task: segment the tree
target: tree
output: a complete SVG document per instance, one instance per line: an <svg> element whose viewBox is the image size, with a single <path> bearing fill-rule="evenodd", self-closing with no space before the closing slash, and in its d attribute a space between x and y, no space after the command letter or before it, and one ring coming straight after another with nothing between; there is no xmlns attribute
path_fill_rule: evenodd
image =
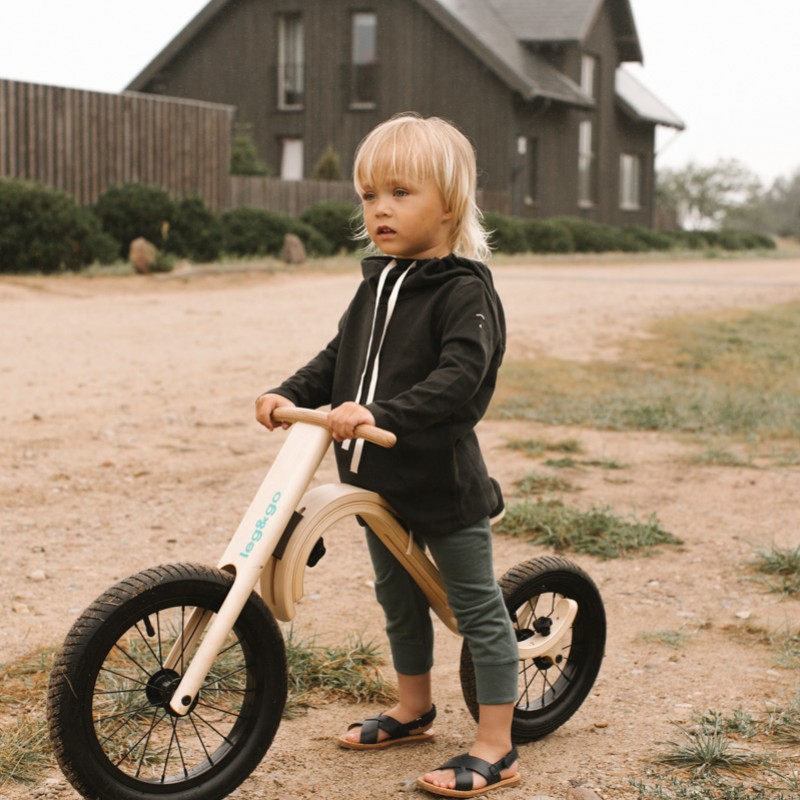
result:
<svg viewBox="0 0 800 800"><path fill-rule="evenodd" d="M656 202L659 211L675 213L682 227L716 229L730 225L748 217L748 213L760 203L763 190L759 178L743 164L735 159L727 160L722 159L712 166L701 166L691 162L681 170L664 169L657 173Z"/></svg>
<svg viewBox="0 0 800 800"><path fill-rule="evenodd" d="M343 172L339 155L330 143L323 152L312 173L312 177L317 180L341 181L343 178Z"/></svg>
<svg viewBox="0 0 800 800"><path fill-rule="evenodd" d="M250 123L239 122L234 124L233 136L231 144L231 153L230 174L235 175L269 175L270 171L267 165L260 159L252 134L252 127Z"/></svg>
<svg viewBox="0 0 800 800"><path fill-rule="evenodd" d="M800 239L800 167L790 178L778 178L763 198L763 204L772 231L782 236L793 236Z"/></svg>

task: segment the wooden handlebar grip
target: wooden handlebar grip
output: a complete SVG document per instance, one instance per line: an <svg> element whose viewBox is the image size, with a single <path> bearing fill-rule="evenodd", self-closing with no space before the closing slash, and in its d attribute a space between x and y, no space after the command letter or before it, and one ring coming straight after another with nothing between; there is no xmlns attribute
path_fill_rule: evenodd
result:
<svg viewBox="0 0 800 800"><path fill-rule="evenodd" d="M295 407L278 407L272 413L272 418L277 422L286 422L290 423L301 422L327 428L327 413L322 411ZM361 424L355 430L355 437L360 438L386 448L392 448L396 443L396 436L391 432L371 425Z"/></svg>

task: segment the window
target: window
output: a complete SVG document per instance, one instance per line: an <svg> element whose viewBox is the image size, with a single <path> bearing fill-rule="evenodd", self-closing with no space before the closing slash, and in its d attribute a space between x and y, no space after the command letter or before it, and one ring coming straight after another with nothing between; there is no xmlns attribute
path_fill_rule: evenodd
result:
<svg viewBox="0 0 800 800"><path fill-rule="evenodd" d="M377 27L375 13L361 12L352 14L352 41L350 95L350 106L371 108L375 106L376 98L377 56L376 37Z"/></svg>
<svg viewBox="0 0 800 800"><path fill-rule="evenodd" d="M539 198L539 142L537 138L530 138L527 140L525 169L526 171L526 181L527 193L524 200L525 206L531 206L535 205Z"/></svg>
<svg viewBox="0 0 800 800"><path fill-rule="evenodd" d="M303 140L299 138L292 138L288 137L281 140L281 172L280 176L282 180L292 181L301 180L303 177L303 169L304 153Z"/></svg>
<svg viewBox="0 0 800 800"><path fill-rule="evenodd" d="M585 207L593 205L594 198L593 175L593 164L594 160L593 145L593 126L591 121L585 120L580 123L579 130L578 186L578 200L580 206Z"/></svg>
<svg viewBox="0 0 800 800"><path fill-rule="evenodd" d="M594 56L583 54L581 61L581 78L580 85L582 92L593 99L596 95L596 70L597 60Z"/></svg>
<svg viewBox="0 0 800 800"><path fill-rule="evenodd" d="M304 103L304 42L303 19L298 15L279 17L278 87L278 106L282 109L302 108Z"/></svg>
<svg viewBox="0 0 800 800"><path fill-rule="evenodd" d="M622 153L620 157L620 208L624 210L635 210L640 208L640 195L641 161L640 156Z"/></svg>

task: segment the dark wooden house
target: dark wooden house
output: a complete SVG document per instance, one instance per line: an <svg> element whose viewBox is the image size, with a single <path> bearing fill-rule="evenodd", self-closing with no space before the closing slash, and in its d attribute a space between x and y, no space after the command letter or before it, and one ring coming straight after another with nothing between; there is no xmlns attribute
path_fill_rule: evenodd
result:
<svg viewBox="0 0 800 800"><path fill-rule="evenodd" d="M128 89L235 105L238 120L250 123L261 157L284 179L308 178L326 147L332 146L348 171L356 145L373 126L397 112L411 110L452 120L472 139L478 155L483 208L529 217L576 215L611 224L652 224L655 126L683 127L683 122L620 66L625 62L642 62L642 50L628 0L212 0L131 83Z"/></svg>

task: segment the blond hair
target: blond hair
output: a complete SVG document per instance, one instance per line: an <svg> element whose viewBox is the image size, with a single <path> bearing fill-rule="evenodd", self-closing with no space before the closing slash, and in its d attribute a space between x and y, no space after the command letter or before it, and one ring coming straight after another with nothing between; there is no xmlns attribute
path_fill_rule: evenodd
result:
<svg viewBox="0 0 800 800"><path fill-rule="evenodd" d="M482 215L476 203L477 168L474 149L465 136L451 123L436 117L424 118L414 113L399 114L380 124L365 137L356 151L353 173L353 179L357 195L362 196L365 190L396 179L418 182L433 179L440 192L445 208L454 215L449 244L451 251L468 258L484 260L490 255L486 232L482 225ZM369 239L363 224L357 234L358 238Z"/></svg>

